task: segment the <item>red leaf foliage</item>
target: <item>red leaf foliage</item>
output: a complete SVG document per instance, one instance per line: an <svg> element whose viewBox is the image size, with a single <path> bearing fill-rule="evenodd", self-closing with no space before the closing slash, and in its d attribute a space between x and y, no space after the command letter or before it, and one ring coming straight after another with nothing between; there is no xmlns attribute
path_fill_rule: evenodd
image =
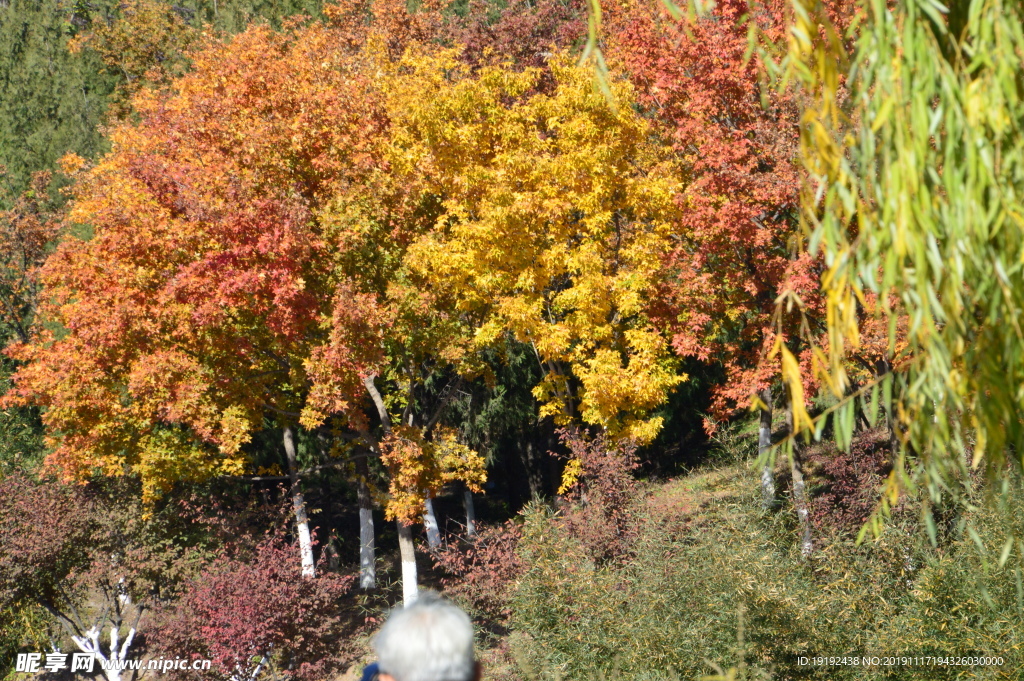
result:
<svg viewBox="0 0 1024 681"><path fill-rule="evenodd" d="M227 43L213 42L192 56L193 70L165 93L141 92L134 101L137 117L111 129L112 151L96 167L78 172L68 221L91 226L89 238L66 238L41 271L46 291L39 315L50 323L28 343L10 348L9 354L27 363L18 371L7 403L42 406L53 452L47 461L69 477L83 479L97 470L116 475L128 469L144 478L147 496L168 489L174 480L240 473L245 459L240 449L270 414L301 412L311 428L331 413L350 407L363 392L360 374L371 372L381 360L379 307L335 272L335 257L366 247L334 220L320 219L340 186L365 186L376 169L373 151L382 122L356 60L337 49L340 32L321 27L292 32L256 25Z"/></svg>
<svg viewBox="0 0 1024 681"><path fill-rule="evenodd" d="M60 233L59 213L51 202L48 191L53 176L48 172L39 172L32 175L29 189L17 198L9 196L0 188L0 205L9 203L11 207L0 212L0 330L23 341L29 338L29 324L37 302L39 290L37 271L46 256L49 245ZM4 169L0 167L0 180Z"/></svg>
<svg viewBox="0 0 1024 681"><path fill-rule="evenodd" d="M182 597L157 614L158 624L147 639L151 647L167 656L188 656L213 660L213 667L209 672L177 671L179 675L222 679L232 677L249 678L265 655L279 677L305 681L324 679L336 673L340 662L336 657L342 614L339 600L349 589L355 578L326 572L312 579L302 577L300 567L294 559L294 547L279 536L270 535L257 545L251 557L222 556L184 586Z"/></svg>
<svg viewBox="0 0 1024 681"><path fill-rule="evenodd" d="M0 608L27 599L58 604L69 575L88 567L91 555L84 548L89 546L94 530L94 520L91 515L91 504L79 488L56 484L37 483L17 472L0 479Z"/></svg>
<svg viewBox="0 0 1024 681"><path fill-rule="evenodd" d="M638 530L637 500L643 491L632 473L639 465L634 444L627 442L614 442L603 434L588 440L577 431L567 429L560 432L561 441L570 449L570 459L580 461L581 474L564 495L569 504L562 514L562 520L572 536L581 541L593 559L599 561L623 559L630 555Z"/></svg>
<svg viewBox="0 0 1024 681"><path fill-rule="evenodd" d="M433 556L436 565L452 576L443 579L446 594L457 599L465 599L476 609L486 616L500 622L505 621L511 614L508 603L509 589L523 572L525 567L518 553L518 543L522 535L521 526L513 519L500 526L478 528L476 539L470 542L455 540L448 543Z"/></svg>
<svg viewBox="0 0 1024 681"><path fill-rule="evenodd" d="M666 139L686 161L691 178L679 199L686 209L678 230L676 247L666 260L663 291L654 304L655 312L673 332L673 346L679 355L723 363L728 379L714 390L711 412L715 419L726 418L772 379L775 369L762 361L777 337L773 320L778 294L788 285L800 290L811 314L820 304L817 295L818 263L793 251L802 174L799 165L799 103L790 95L762 86L763 70L756 55L748 60L748 17L757 24L766 40L779 41L785 36L785 2L774 0L757 4L743 0L721 0L708 17L676 21L668 17L659 3L621 1L610 10L609 54L637 87L639 101L649 109ZM783 320L791 326L797 319Z"/></svg>
<svg viewBox="0 0 1024 681"><path fill-rule="evenodd" d="M830 444L822 444L823 450L808 456L811 467L820 468L824 481L815 491L810 508L812 522L821 530L831 529L850 536L856 536L878 505L882 483L892 468L892 456L887 428L879 428L856 435L848 452L841 452Z"/></svg>
<svg viewBox="0 0 1024 681"><path fill-rule="evenodd" d="M519 68L544 67L550 54L555 50L570 48L581 40L586 30L586 4L578 0L513 0L496 13L493 5L483 0L471 0L466 16L452 16L442 27L442 37L447 41L464 47L462 58L471 64L477 65L490 61L510 62Z"/></svg>

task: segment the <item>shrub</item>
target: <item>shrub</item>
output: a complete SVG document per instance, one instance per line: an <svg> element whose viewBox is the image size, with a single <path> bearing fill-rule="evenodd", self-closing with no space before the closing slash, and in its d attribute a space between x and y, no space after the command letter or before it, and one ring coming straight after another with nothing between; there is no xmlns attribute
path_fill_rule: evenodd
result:
<svg viewBox="0 0 1024 681"><path fill-rule="evenodd" d="M329 678L338 671L337 649L342 615L339 600L350 588L355 577L324 573L312 579L302 577L293 546L277 535L268 535L256 548L252 557L221 556L210 567L186 584L180 599L165 606L157 615L159 623L149 638L152 647L170 657L187 650L196 658L212 659L214 668L204 674L190 671L176 672L183 676L195 675L210 678L251 679L268 665L273 665L279 677L305 681Z"/></svg>
<svg viewBox="0 0 1024 681"><path fill-rule="evenodd" d="M22 473L13 473L0 480L0 593L0 608L15 607L28 600L44 602L52 606L60 606L70 574L89 567L91 557L87 547L91 547L96 525L91 502L80 488L54 483L40 483L32 481Z"/></svg>
<svg viewBox="0 0 1024 681"><path fill-rule="evenodd" d="M1003 666L938 669L928 678L945 679L1020 679L1024 665L1024 556L1020 542L1024 535L1024 495L1018 481L998 505L974 497L975 507L964 515L948 543L926 553L914 571L905 607L895 616L882 622L868 645L892 655L910 655L1003 657ZM885 671L880 678L907 678L892 671Z"/></svg>
<svg viewBox="0 0 1024 681"><path fill-rule="evenodd" d="M848 452L838 451L833 443L824 443L808 456L809 468L815 468L819 479L814 481L810 509L812 522L818 531L837 532L849 537L856 536L879 504L880 485L893 466L887 431L883 428L877 428L861 434L854 439Z"/></svg>
<svg viewBox="0 0 1024 681"><path fill-rule="evenodd" d="M672 668L683 679L714 672L711 662L733 662L737 637L737 611L746 609L745 657L750 666L771 671L780 679L860 679L863 670L798 666L797 656L873 653L866 643L874 630L899 613L906 600L906 576L899 573L909 535L902 527L890 527L879 541L861 547L848 540L826 544L809 564L801 559L790 514L765 513L760 506L757 478L748 470L726 469L688 478L676 488L664 487L659 494L691 495L671 505L661 499L650 513L639 517L630 561L600 563L550 509L532 505L526 513L519 553L527 568L512 594L513 651L525 669L556 671L565 678L590 678L617 665L626 679L665 679ZM695 480L710 480L709 487L698 494L682 485L696 485Z"/></svg>
<svg viewBox="0 0 1024 681"><path fill-rule="evenodd" d="M596 561L621 560L630 555L638 530L637 502L641 494L641 487L632 472L638 467L635 444L613 442L603 434L589 440L575 430L560 430L561 442L569 448L570 453L561 491L567 503L558 521L584 546L589 556Z"/></svg>
<svg viewBox="0 0 1024 681"><path fill-rule="evenodd" d="M506 622L510 614L508 599L510 586L521 576L524 566L517 551L522 532L520 524L514 519L495 527L479 526L475 540L469 542L456 537L433 555L435 564L449 575L442 580L446 594L469 608L476 615L485 619L488 623L501 625Z"/></svg>

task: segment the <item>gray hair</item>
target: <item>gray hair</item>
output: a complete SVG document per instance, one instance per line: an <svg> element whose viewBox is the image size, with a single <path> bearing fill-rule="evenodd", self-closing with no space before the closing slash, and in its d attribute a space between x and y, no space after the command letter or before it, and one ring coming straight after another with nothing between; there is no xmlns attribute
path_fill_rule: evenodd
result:
<svg viewBox="0 0 1024 681"><path fill-rule="evenodd" d="M473 681L475 670L473 627L466 613L437 594L429 592L421 592L417 600L406 608L394 611L375 638L372 644L377 653L380 672L390 675L397 681Z"/></svg>

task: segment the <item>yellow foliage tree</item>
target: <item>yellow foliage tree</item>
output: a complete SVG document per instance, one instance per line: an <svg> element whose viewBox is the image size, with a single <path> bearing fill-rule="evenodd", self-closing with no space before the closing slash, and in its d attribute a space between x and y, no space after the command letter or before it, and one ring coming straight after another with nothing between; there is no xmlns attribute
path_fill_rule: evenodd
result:
<svg viewBox="0 0 1024 681"><path fill-rule="evenodd" d="M591 74L562 55L551 57L549 80L536 68L517 72L508 65L488 66L473 74L456 60L457 53L411 51L390 69L382 87L391 123L389 159L394 172L417 194L438 206L431 229L411 245L407 260L411 279L447 302L472 328L474 348L487 347L508 333L533 347L547 376L534 390L545 414L564 424L575 418L606 429L613 436L649 442L661 427L661 419L650 414L683 379L670 353L667 335L644 314L681 207L677 201L683 172L632 106L632 92L626 83L613 83L618 108L593 90Z"/></svg>

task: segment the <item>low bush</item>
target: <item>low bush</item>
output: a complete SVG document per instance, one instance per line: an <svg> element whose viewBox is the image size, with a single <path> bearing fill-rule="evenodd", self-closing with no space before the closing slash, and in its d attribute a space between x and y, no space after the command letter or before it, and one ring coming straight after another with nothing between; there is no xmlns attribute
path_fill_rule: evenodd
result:
<svg viewBox="0 0 1024 681"><path fill-rule="evenodd" d="M918 526L902 517L885 528L881 537L859 545L841 532L823 540L809 562L800 559L792 513L762 511L754 472L730 467L665 485L658 494L673 497L673 505L660 498L642 518L629 560L599 562L551 508L536 504L527 509L519 551L526 570L511 594L512 655L529 678L594 678L614 671L629 679L696 678L736 663L737 612L746 611L743 660L749 670L760 670L778 679L1018 679L1024 662L1019 651L1024 645L1017 553L999 568L1003 540L991 539L981 554L967 530L938 550L931 548ZM1002 655L1005 665L993 668L901 666L868 671L861 667L798 665L799 657L834 656L939 655L950 656ZM981 536L1006 538L1006 527L987 506L965 515ZM1011 498L1003 515L1024 519L1024 496Z"/></svg>
<svg viewBox="0 0 1024 681"><path fill-rule="evenodd" d="M564 505L556 523L567 530L569 534L579 540L590 558L598 562L626 560L631 554L639 529L637 509L642 489L632 473L639 466L634 443L615 443L602 434L589 440L576 430L564 430L559 433L562 442L570 452L562 487Z"/></svg>
<svg viewBox="0 0 1024 681"><path fill-rule="evenodd" d="M841 452L832 443L824 442L814 447L807 457L809 466L816 473L811 480L813 486L810 510L812 522L817 532L838 533L847 537L856 537L878 505L881 484L891 470L892 457L887 430L881 427L858 435L847 452Z"/></svg>
<svg viewBox="0 0 1024 681"><path fill-rule="evenodd" d="M278 535L269 535L255 547L252 556L221 556L201 573L185 584L180 598L167 604L157 615L158 624L148 637L152 649L171 657L188 650L193 657L213 660L213 669L201 675L191 671L175 672L184 677L218 679L251 679L268 667L277 678L313 681L329 678L340 670L336 653L341 633L342 613L340 599L350 589L355 577L324 572L311 579L302 577L294 546Z"/></svg>
<svg viewBox="0 0 1024 681"><path fill-rule="evenodd" d="M442 579L446 595L458 602L489 628L505 624L510 614L509 603L509 589L522 573L524 565L518 551L518 544L522 534L521 523L514 519L501 525L490 527L479 524L475 538L468 540L461 537L450 537L446 545L433 554L434 563L448 575Z"/></svg>

